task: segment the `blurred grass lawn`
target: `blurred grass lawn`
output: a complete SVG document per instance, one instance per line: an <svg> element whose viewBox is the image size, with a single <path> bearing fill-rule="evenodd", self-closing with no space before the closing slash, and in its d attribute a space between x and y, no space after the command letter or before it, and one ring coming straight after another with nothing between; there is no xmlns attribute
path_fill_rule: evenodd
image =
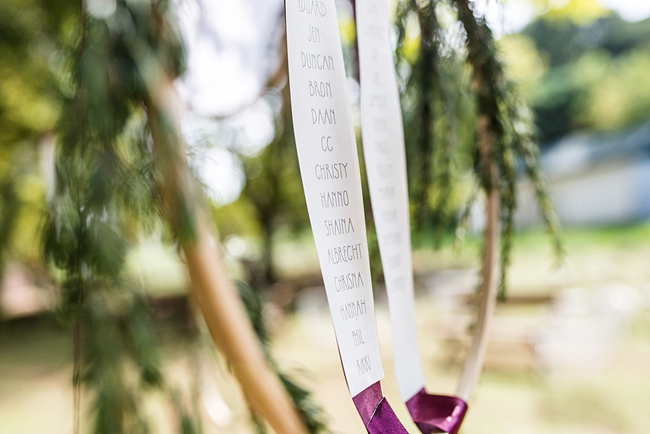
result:
<svg viewBox="0 0 650 434"><path fill-rule="evenodd" d="M529 354L514 347L491 345L487 365L461 433L468 434L615 434L650 434L650 417L646 414L650 399L650 313L647 309L635 318L625 335L611 364L604 370L580 373L572 372L541 375L530 368ZM55 434L72 433L71 333L62 330L47 319L23 324L0 324L0 433ZM625 227L566 230L563 235L567 256L565 263L558 269L553 268L554 261L549 242L540 231L532 231L517 236L509 281L511 295L551 295L559 289L574 286L593 288L612 282L623 282L646 291L650 288L650 223ZM297 315L288 315L276 332L273 349L281 364L300 378L316 394L316 401L324 406L333 431L342 434L363 433L363 427L348 396L338 359L329 317L325 314L307 318ZM449 347L435 330L437 318L425 294L420 294L417 305L420 346L429 392L453 393L459 367L449 359ZM437 252L416 251L415 269L421 274L433 269L473 266L479 256L478 241L470 240L457 249L446 248ZM182 325L167 322L163 335L172 378L180 382L189 377L191 363L185 336L177 330ZM276 252L281 270L293 275L314 270L317 265L313 245L303 240L281 244ZM383 383L385 393L403 421L409 421L404 406L400 404L392 369L388 316L385 305L379 301L377 313L386 378ZM223 429L206 422L205 433L250 433L239 394L229 391L233 385L223 378L219 381L224 387L224 399L234 408L235 420ZM498 317L536 318L544 306L505 306L499 306ZM170 419L164 415L164 406L154 403L150 411L160 415L152 433L173 432ZM408 424L409 433L417 433L415 426Z"/></svg>

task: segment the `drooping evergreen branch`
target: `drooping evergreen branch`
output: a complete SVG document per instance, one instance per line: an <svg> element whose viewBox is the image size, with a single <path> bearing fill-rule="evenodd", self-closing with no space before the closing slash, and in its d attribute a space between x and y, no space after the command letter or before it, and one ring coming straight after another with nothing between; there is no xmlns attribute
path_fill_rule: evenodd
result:
<svg viewBox="0 0 650 434"><path fill-rule="evenodd" d="M454 226L457 218L453 209L455 192L458 188L456 158L458 152L462 125L462 107L467 97L462 91L463 64L456 52L447 42L444 29L439 22L437 9L440 2L435 0L420 2L406 0L398 3L396 21L398 66L408 66L409 73L403 98L405 133L412 218L415 230L431 236L423 239L432 239L436 245L440 245L444 233ZM416 58L410 62L405 57L413 55L404 51L413 44L405 44L409 20L417 21L420 32Z"/></svg>
<svg viewBox="0 0 650 434"><path fill-rule="evenodd" d="M116 14L102 20L87 15L82 1L79 14L81 23L77 55L71 65L75 96L65 101L58 131L59 135L56 147L56 193L49 204L43 241L46 258L63 273L60 314L68 322L75 322L75 406L78 411L82 383L90 392L94 402L91 408L92 431L98 434L148 432L151 426L144 409L144 399L150 389L162 390L178 414L178 431L187 434L200 432L199 420L178 400L172 400L173 388L163 378L161 371L162 361L145 294L127 275L124 268L126 255L152 224L155 215L149 166L150 156L143 128L141 103L143 83L130 56L128 46L140 41L150 50L175 52L174 59L179 60L180 44L164 45L150 36L151 4L147 2L119 2L116 6ZM128 29L123 26L126 16L134 26Z"/></svg>
<svg viewBox="0 0 650 434"><path fill-rule="evenodd" d="M62 313L65 318L77 318L80 345L78 380L96 396L92 411L95 433L147 432L150 425L141 407L148 388L163 389L178 412L179 430L185 434L200 432L200 424L175 390L167 384L160 371L161 362L144 294L123 273L124 258L140 237L156 226L160 216L167 220L183 248L198 299L215 341L229 344L220 348L228 357L252 407L279 432L303 433L302 423L274 374L265 363L261 347L251 328L242 305L227 276L213 242L216 238L202 204L202 197L189 170L178 124L178 102L171 83L183 69L182 47L165 1L120 1L112 15L101 19L80 13L83 22L78 55L72 67L77 96L66 103L60 123L57 163L56 195L49 205L48 221L44 236L44 250L51 263L64 271ZM293 384L285 382L285 386L298 402L305 397ZM134 368L140 373L137 382L130 373Z"/></svg>
<svg viewBox="0 0 650 434"><path fill-rule="evenodd" d="M481 370L485 353L490 319L495 305L500 261L499 294L503 297L512 244L518 176L518 165L521 161L535 189L546 224L559 254L561 249L557 235L558 225L540 172L530 112L522 102L514 86L505 76L503 64L498 56L495 41L484 19L475 15L470 0L404 0L398 4L396 19L398 48L406 39L408 21L417 16L420 33L418 58L406 62L410 72L404 96L406 139L409 162L409 185L416 232L432 224L437 233L441 233L440 216L460 182L454 170L454 157L460 150L455 144L457 138L473 157L473 177L484 194L486 222L482 256L481 284L478 293L478 316L473 340L459 385L458 394L469 400ZM456 45L452 38L456 30L453 24L442 29L437 21L438 7L456 11L458 22L462 25L464 49ZM466 84L463 65L456 62L458 55L467 56L467 63L471 68L471 109L466 100ZM468 206L464 214L454 222L457 229L465 223ZM404 65L408 52L399 57ZM469 137L465 130L474 132Z"/></svg>
<svg viewBox="0 0 650 434"><path fill-rule="evenodd" d="M528 176L534 187L547 229L552 238L558 257L563 255L558 235L559 225L552 209L550 200L541 173L537 156L538 151L534 140L532 116L518 94L514 85L505 75L503 63L500 59L494 38L484 18L475 16L470 0L455 0L458 17L466 33L466 44L468 52L468 60L473 70L473 83L477 101L477 116L485 118L487 128L492 137L493 146L489 160L478 159L476 166L478 175L485 191L495 188L500 191L501 239L499 298L505 298L507 268L510 262L516 201L518 174L517 165L518 161L523 161ZM498 179L496 184L488 164L496 164Z"/></svg>
<svg viewBox="0 0 650 434"><path fill-rule="evenodd" d="M81 357L81 331L82 313L84 289L84 283L81 279L81 270L80 255L78 255L77 260L74 265L78 291L77 311L74 325L73 346L73 416L74 420L73 425L73 430L74 434L79 434L81 419L81 396L82 392L81 369L82 362ZM86 4L84 0L80 0L79 4L80 18L80 41L77 53L77 61L80 65L84 54L87 30L86 23ZM84 119L83 88L83 77L80 75L78 79L75 99L77 115L78 119ZM77 236L79 240L83 238L83 232L85 228L83 213L79 194L76 195L75 205L79 222L77 226ZM85 150L86 144L86 124L82 122L80 128L80 138L81 148Z"/></svg>
<svg viewBox="0 0 650 434"><path fill-rule="evenodd" d="M418 60L413 66L412 72L407 86L412 89L414 112L407 115L407 123L413 128L407 128L408 137L406 139L410 144L407 154L409 160L410 194L414 204L413 219L416 230L422 230L427 226L431 219L429 192L431 188L433 173L434 150L437 143L434 135L435 111L435 102L438 96L438 67L439 27L436 17L434 2L426 2L423 6L419 6L415 1L409 1L398 16L404 19L403 27L406 26L407 11L414 11L420 27L420 39ZM405 29L399 31L400 36L404 34Z"/></svg>
<svg viewBox="0 0 650 434"><path fill-rule="evenodd" d="M539 167L532 114L520 97L514 84L505 76L503 63L499 57L495 40L484 18L475 15L470 0L426 0L422 2L404 0L398 3L396 18L399 63L411 67L403 97L406 142L409 167L409 186L415 231L422 233L425 228L432 228L438 238L445 230L452 229L462 223L455 211L459 205L454 200L455 191L461 186L455 161L459 152L467 151L474 156L474 173L483 191L487 192L494 183L500 194L500 271L499 296L505 297L506 278L513 238L517 188L521 166L532 184L548 231L551 235L557 256L561 258L562 250L558 235L559 226ZM453 25L442 28L436 19L439 8L454 9L464 32L463 38L466 54L450 39L456 30ZM481 116L485 117L486 127L491 137L491 149L488 159L482 159L477 143L481 138L468 137L467 130L479 131L467 122ZM409 62L405 60L407 44L407 23L416 17L420 32L417 57ZM472 71L472 92L467 94L463 66L459 61L460 55L465 56ZM498 180L490 180L490 162L496 164ZM458 146L470 146L464 150ZM467 101L470 95L474 102Z"/></svg>

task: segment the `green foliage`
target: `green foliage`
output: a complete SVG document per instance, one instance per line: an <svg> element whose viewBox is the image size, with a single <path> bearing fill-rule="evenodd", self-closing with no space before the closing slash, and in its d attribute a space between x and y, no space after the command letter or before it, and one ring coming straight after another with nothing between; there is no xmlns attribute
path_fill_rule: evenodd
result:
<svg viewBox="0 0 650 434"><path fill-rule="evenodd" d="M41 134L54 128L59 110L59 92L58 79L62 73L62 51L69 49L70 17L74 15L76 3L64 0L52 1L15 1L7 0L0 3L0 93L0 146L16 146L20 143L27 141L31 142Z"/></svg>
<svg viewBox="0 0 650 434"><path fill-rule="evenodd" d="M81 12L78 49L71 72L75 93L64 100L56 149L56 189L49 206L43 238L45 256L53 266L63 271L61 315L66 322L77 322L79 355L75 363L75 381L77 388L83 383L93 394L93 432L98 434L145 433L152 430L142 404L149 390L160 390L166 393L178 414L179 432L190 433L200 428L163 378L161 371L161 357L145 295L126 275L124 268L126 253L157 223L156 192L144 119L143 101L148 98L147 78L138 64L142 56L153 56L169 70L179 73L182 63L181 45L170 27L164 3L118 1L115 12L111 16L100 19Z"/></svg>
<svg viewBox="0 0 650 434"><path fill-rule="evenodd" d="M462 23L467 35L468 60L473 69L473 83L476 89L478 116L488 118L488 129L492 143L492 164L496 164L498 172L498 184L494 186L495 180L485 162L477 157L476 163L477 171L482 187L486 191L496 188L500 194L501 218L501 278L499 296L505 298L505 281L507 268L509 264L514 226L514 211L516 207L517 160L523 161L526 172L534 187L546 226L554 241L558 257L563 255L558 237L558 223L542 178L537 156L538 149L534 139L534 127L531 113L522 101L513 84L505 77L503 64L498 55L496 46L491 31L483 19L475 16L467 0L456 0L458 18Z"/></svg>
<svg viewBox="0 0 650 434"><path fill-rule="evenodd" d="M406 35L407 20L413 14L417 19L420 30L420 36L418 56L412 66L405 94L408 109L405 113L405 139L407 143L407 159L410 193L413 206L413 221L415 230L422 231L433 223L434 227L440 228L441 215L433 215L433 210L446 210L445 203L431 207L430 191L433 183L438 191L445 192L439 196L446 200L449 196L452 158L446 158L452 142L440 134L436 134L435 121L444 115L441 102L446 95L442 94L441 89L445 84L440 80L442 65L440 50L441 40L441 28L438 22L434 2L428 2L419 8L414 1L400 2L397 13L398 47L402 45ZM438 174L438 183L432 178Z"/></svg>
<svg viewBox="0 0 650 434"><path fill-rule="evenodd" d="M83 384L93 395L93 431L97 433L148 432L152 428L142 404L150 392L162 391L178 413L178 432L200 433L200 422L162 375L162 360L145 295L125 272L125 258L139 240L161 226L162 203L156 182L163 174L151 149L152 131L171 132L171 121L156 105L158 80L175 78L183 69L183 50L165 1L117 0L114 12L102 17L77 10L78 2L33 0L0 2L0 182L0 267L9 253L14 256L28 237L15 237L18 226L28 224L34 234L40 202L45 195L42 187L34 187L38 146L47 133L57 130L55 187L48 205L42 240L46 259L56 272L62 292L60 317L78 327L76 386ZM400 1L397 16L399 72L405 77L404 112L412 212L417 234L442 234L452 232L459 222L458 212L473 186L501 190L503 224L502 271L508 263L519 162L534 183L550 231L556 231L555 222L539 171L530 111L521 102L513 85L507 80L490 32L483 20L476 18L465 1ZM291 128L287 87L273 142L258 155L243 160L247 184L224 233L249 227L252 220L265 241L265 281L272 282L271 241L277 229L301 230L307 221ZM495 145L493 159L499 167L500 183L494 186L477 156L476 114L489 116ZM282 373L278 373L311 432L326 432L320 409L313 404L310 394ZM260 299L249 287L238 286L261 343L268 344ZM179 198L176 236L194 237L191 198ZM165 158L172 162L186 158L173 133L160 137ZM624 58L634 66L634 74L615 72L615 86L638 75L646 67L642 51ZM352 41L354 22L343 23L344 40ZM456 11L465 31L461 36L459 22L440 24ZM476 97L470 87L471 73L481 78ZM243 208L255 217L246 221L236 215ZM612 42L613 51L626 46L625 38ZM445 36L453 26L460 43ZM419 28L419 36L408 35L412 23ZM591 98L607 99L607 94L591 94ZM551 83L562 94L559 78ZM348 56L348 65L355 69L354 56ZM644 105L630 116L641 116ZM464 63L467 54L471 68Z"/></svg>
<svg viewBox="0 0 650 434"><path fill-rule="evenodd" d="M513 218L516 205L516 190L520 163L534 186L548 230L552 234L559 255L561 249L557 237L558 225L539 169L532 114L523 102L514 84L506 78L503 63L499 56L492 33L482 17L476 17L468 0L450 2L435 0L420 2L405 0L398 5L396 24L399 45L405 46L410 17L416 16L419 29L419 48L417 56L409 65L410 71L404 96L406 140L409 169L409 186L413 211L414 229L421 233L431 230L440 234L462 225L467 213L458 213L461 204L452 200L459 191L472 189L469 185L462 186L463 175L471 173L475 183L486 193L495 188L499 190L501 209L501 296L504 296L506 271L509 262L514 225ZM461 36L472 75L471 82L466 75L460 56L463 52L451 42L449 34L454 31L454 24L442 27L438 19L439 12L455 15L465 32ZM477 121L480 117L486 119L491 149L488 160L481 158L478 144ZM497 172L496 179L490 168L496 164ZM473 132L472 136L462 135L468 130Z"/></svg>
<svg viewBox="0 0 650 434"><path fill-rule="evenodd" d="M6 0L0 2L0 266L0 276L5 263L12 261L19 261L38 273L42 272L38 251L39 232L45 194L38 165L33 163L39 160L39 152L45 151L50 140L49 133L55 126L60 108L61 81L64 55L70 46L70 17L74 15L76 4L68 1L16 1Z"/></svg>
<svg viewBox="0 0 650 434"><path fill-rule="evenodd" d="M404 117L408 178L413 228L419 235L415 240L433 240L439 246L445 234L451 232L457 224L457 210L462 207L463 198L471 187L464 175L471 167L470 160L466 158L475 139L474 126L474 101L467 85L469 79L462 53L452 45L448 37L450 29L438 20L439 13L449 13L448 7L443 3L434 1L422 3L408 0L399 3L396 16L398 70L402 71L406 81L402 102ZM412 28L419 29L419 35L413 36Z"/></svg>
<svg viewBox="0 0 650 434"><path fill-rule="evenodd" d="M650 48L637 48L607 62L605 70L600 79L592 84L585 95L575 103L579 111L575 117L576 123L586 125L595 129L614 130L647 120L650 115L650 81L646 75L650 67Z"/></svg>
<svg viewBox="0 0 650 434"><path fill-rule="evenodd" d="M2 266L5 262L5 253L8 249L8 246L11 234L17 222L17 212L19 207L18 202L19 200L16 193L15 188L12 182L8 180L3 180L2 184L0 184L0 277L2 274Z"/></svg>
<svg viewBox="0 0 650 434"><path fill-rule="evenodd" d="M649 54L650 20L629 23L612 13L599 19L584 23L578 23L558 16L546 14L526 27L519 36L531 41L545 64L545 69L535 85L527 87L525 94L536 113L542 140L551 141L578 128L607 129L618 129L646 119L650 116L648 101L650 81L646 79L647 59Z"/></svg>
<svg viewBox="0 0 650 434"><path fill-rule="evenodd" d="M63 271L61 316L69 322L76 322L79 335L77 344L82 350L76 361L75 383L94 391L93 431L98 434L151 432L151 426L143 406L146 397L153 390L163 391L177 412L179 433L201 433L200 421L162 376L162 360L144 292L128 276L125 270L126 255L144 235L151 235L161 222L158 216L164 213L157 182L166 170L186 156L164 108L156 106L160 100L158 80L162 77L175 78L183 68L182 47L164 2L118 1L115 12L103 19L82 13L78 53L71 69L75 93L64 101L57 145L55 196L49 205L43 240L45 254L51 264ZM319 409L311 403L310 394L282 374L282 380L312 432L323 432ZM173 225L178 237L194 237L193 197L178 197ZM261 304L251 292L242 291L242 296L261 342L265 345L268 338L261 322ZM281 157L274 147L263 162L276 168L274 160ZM152 137L157 140L155 152L150 151ZM283 182L279 177L275 185L280 186Z"/></svg>

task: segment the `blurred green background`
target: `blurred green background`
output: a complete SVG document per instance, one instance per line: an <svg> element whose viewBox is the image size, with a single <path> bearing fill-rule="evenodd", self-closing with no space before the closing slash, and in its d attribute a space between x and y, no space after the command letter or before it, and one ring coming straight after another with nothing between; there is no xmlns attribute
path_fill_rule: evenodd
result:
<svg viewBox="0 0 650 434"><path fill-rule="evenodd" d="M650 78L650 12L643 1L600 2L593 0L481 2L496 37L506 71L534 112L543 167L561 224L565 256L559 263L546 234L529 184L521 182L507 301L498 306L485 370L461 433L643 434L650 432L650 418L645 410L650 398ZM186 0L175 5L186 46L187 72L176 84L186 106L182 126L191 165L210 199L232 276L249 282L265 300L264 316L272 335L272 352L282 366L314 392L316 402L323 406L333 433L363 433L342 375L303 197L293 143L286 89L282 80L281 2L246 1L237 6ZM43 260L41 240L47 204L54 193L54 157L59 119L65 99L74 94L71 63L77 46L78 3L69 1L0 0L0 433L69 433L74 423L72 331L60 321L60 271ZM432 211L441 202L435 186L425 195L432 225L418 226L414 237L418 335L429 392L452 393L469 337L473 311L470 303L476 284L482 222L478 202L470 206L468 226L456 227L471 193L470 127L474 122L472 97L462 90L469 76L462 66L461 30L449 25L446 44L457 53L441 57L449 71L460 64L461 73L449 86L457 91L456 124L457 155L452 173L457 182L441 216ZM244 401L222 358L213 352L187 297L188 278L168 235L158 227L127 254L127 275L146 292L165 359L165 375L180 384L197 384L185 392L195 397L205 433L254 432ZM378 255L374 247L373 266L378 323L386 372L385 393L403 421L408 421L391 370L390 329ZM397 51L405 120L411 108L407 91L411 69L419 55L419 29L409 20L404 41ZM357 102L352 5L345 0L337 1L353 105ZM176 432L168 403L153 393L145 408L153 417L152 433ZM81 393L81 430L88 433L92 424L90 392ZM100 18L111 14L111 2L88 1L89 12ZM440 6L440 22L453 22L451 8ZM440 108L439 125L452 116ZM434 133L442 137L447 130L437 125Z"/></svg>

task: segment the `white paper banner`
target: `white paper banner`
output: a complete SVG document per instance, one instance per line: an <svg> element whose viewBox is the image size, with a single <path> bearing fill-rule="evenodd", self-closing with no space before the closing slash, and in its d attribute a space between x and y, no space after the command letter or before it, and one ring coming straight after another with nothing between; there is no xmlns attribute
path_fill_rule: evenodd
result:
<svg viewBox="0 0 650 434"><path fill-rule="evenodd" d="M353 397L383 377L375 319L358 159L334 0L285 0L290 90L293 122L300 168L309 215L343 367L350 393Z"/></svg>
<svg viewBox="0 0 650 434"><path fill-rule="evenodd" d="M394 55L389 42L389 28L386 0L356 0L357 30L360 70L362 128L365 161L374 216L389 302L395 371L401 397L405 402L424 387L424 378L416 342L415 321L406 167L402 119L395 74Z"/></svg>

